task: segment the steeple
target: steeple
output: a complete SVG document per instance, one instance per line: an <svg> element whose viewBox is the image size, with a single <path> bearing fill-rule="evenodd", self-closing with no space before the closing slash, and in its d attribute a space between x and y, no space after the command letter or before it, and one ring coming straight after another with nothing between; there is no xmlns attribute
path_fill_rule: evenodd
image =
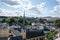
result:
<svg viewBox="0 0 60 40"><path fill-rule="evenodd" d="M21 30L21 33L23 40L26 39L26 34L25 23L25 12L24 10L23 19L23 26Z"/></svg>
<svg viewBox="0 0 60 40"><path fill-rule="evenodd" d="M25 28L25 12L24 10L23 19L23 28Z"/></svg>

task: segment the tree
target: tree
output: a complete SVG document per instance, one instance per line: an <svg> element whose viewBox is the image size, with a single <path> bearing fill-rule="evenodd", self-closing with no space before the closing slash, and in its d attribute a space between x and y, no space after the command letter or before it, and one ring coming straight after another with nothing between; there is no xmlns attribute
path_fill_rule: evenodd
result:
<svg viewBox="0 0 60 40"><path fill-rule="evenodd" d="M23 21L23 17L21 16L19 17L18 18L18 25L23 25ZM25 22L25 25L31 25L31 23L30 19L26 18L25 20L24 18Z"/></svg>
<svg viewBox="0 0 60 40"><path fill-rule="evenodd" d="M19 17L18 18L18 22L17 23L18 25L22 25L23 23L23 17L21 16Z"/></svg>
<svg viewBox="0 0 60 40"><path fill-rule="evenodd" d="M27 25L31 25L31 21L27 19L26 18L25 24Z"/></svg>
<svg viewBox="0 0 60 40"><path fill-rule="evenodd" d="M11 24L18 25L23 25L23 17L21 16L16 19L13 17L8 17L7 20L6 20L9 25L13 25ZM31 20L29 19L25 19L25 25L31 25Z"/></svg>
<svg viewBox="0 0 60 40"><path fill-rule="evenodd" d="M58 20L56 20L56 26L59 27L60 27L60 19Z"/></svg>
<svg viewBox="0 0 60 40"><path fill-rule="evenodd" d="M5 18L4 20L3 18L1 22L3 23L6 22Z"/></svg>
<svg viewBox="0 0 60 40"><path fill-rule="evenodd" d="M54 30L50 32L46 35L47 40L52 40L54 38L52 37L56 37L54 36L59 32L55 30Z"/></svg>
<svg viewBox="0 0 60 40"><path fill-rule="evenodd" d="M8 17L7 19L7 23L10 25L14 24L15 21L13 17Z"/></svg>

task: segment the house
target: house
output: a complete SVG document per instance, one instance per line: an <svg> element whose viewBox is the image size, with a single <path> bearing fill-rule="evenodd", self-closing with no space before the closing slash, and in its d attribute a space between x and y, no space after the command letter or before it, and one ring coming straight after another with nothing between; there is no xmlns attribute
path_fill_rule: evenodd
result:
<svg viewBox="0 0 60 40"><path fill-rule="evenodd" d="M50 28L49 30L45 25L43 30L45 35L46 34L50 32Z"/></svg>
<svg viewBox="0 0 60 40"><path fill-rule="evenodd" d="M0 40L8 40L9 36L11 35L11 33L9 29L0 29Z"/></svg>
<svg viewBox="0 0 60 40"><path fill-rule="evenodd" d="M0 29L0 37L9 37L10 33L8 32L11 30L7 29Z"/></svg>
<svg viewBox="0 0 60 40"><path fill-rule="evenodd" d="M8 27L4 26L6 24L2 25L4 24L0 24L0 38L3 37L10 37L8 36L12 33L10 33L10 29Z"/></svg>

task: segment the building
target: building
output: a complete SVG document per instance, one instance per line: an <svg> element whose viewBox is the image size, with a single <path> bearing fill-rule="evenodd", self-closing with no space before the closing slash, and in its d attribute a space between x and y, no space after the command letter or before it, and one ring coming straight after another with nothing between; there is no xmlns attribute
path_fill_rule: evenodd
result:
<svg viewBox="0 0 60 40"><path fill-rule="evenodd" d="M8 24L4 23L0 23L0 40L8 40L8 39L11 34L11 32L9 28L8 29Z"/></svg>
<svg viewBox="0 0 60 40"><path fill-rule="evenodd" d="M34 30L29 30L31 31L27 31L26 34L26 40L45 40L44 33L43 31L36 30L32 31Z"/></svg>
<svg viewBox="0 0 60 40"><path fill-rule="evenodd" d="M17 36L15 37L10 37L10 40L22 40L22 36Z"/></svg>
<svg viewBox="0 0 60 40"><path fill-rule="evenodd" d="M10 35L11 35L11 33L9 29L0 29L0 40L8 40Z"/></svg>
<svg viewBox="0 0 60 40"><path fill-rule="evenodd" d="M12 33L8 32L11 30L5 29L0 29L0 37L10 37L8 36Z"/></svg>
<svg viewBox="0 0 60 40"><path fill-rule="evenodd" d="M21 35L23 39L24 40L45 40L45 38L43 30L39 30L27 29L22 29L21 31Z"/></svg>
<svg viewBox="0 0 60 40"><path fill-rule="evenodd" d="M58 39L54 39L56 40L60 40L60 38L56 38Z"/></svg>

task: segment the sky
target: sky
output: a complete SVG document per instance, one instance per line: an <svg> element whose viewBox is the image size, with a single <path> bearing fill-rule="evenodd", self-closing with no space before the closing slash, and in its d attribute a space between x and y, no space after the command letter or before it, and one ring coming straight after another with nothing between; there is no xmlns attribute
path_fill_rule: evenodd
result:
<svg viewBox="0 0 60 40"><path fill-rule="evenodd" d="M60 17L60 0L0 0L0 16L23 16L23 15L25 11L25 16L30 17L44 17L49 16L56 17Z"/></svg>

